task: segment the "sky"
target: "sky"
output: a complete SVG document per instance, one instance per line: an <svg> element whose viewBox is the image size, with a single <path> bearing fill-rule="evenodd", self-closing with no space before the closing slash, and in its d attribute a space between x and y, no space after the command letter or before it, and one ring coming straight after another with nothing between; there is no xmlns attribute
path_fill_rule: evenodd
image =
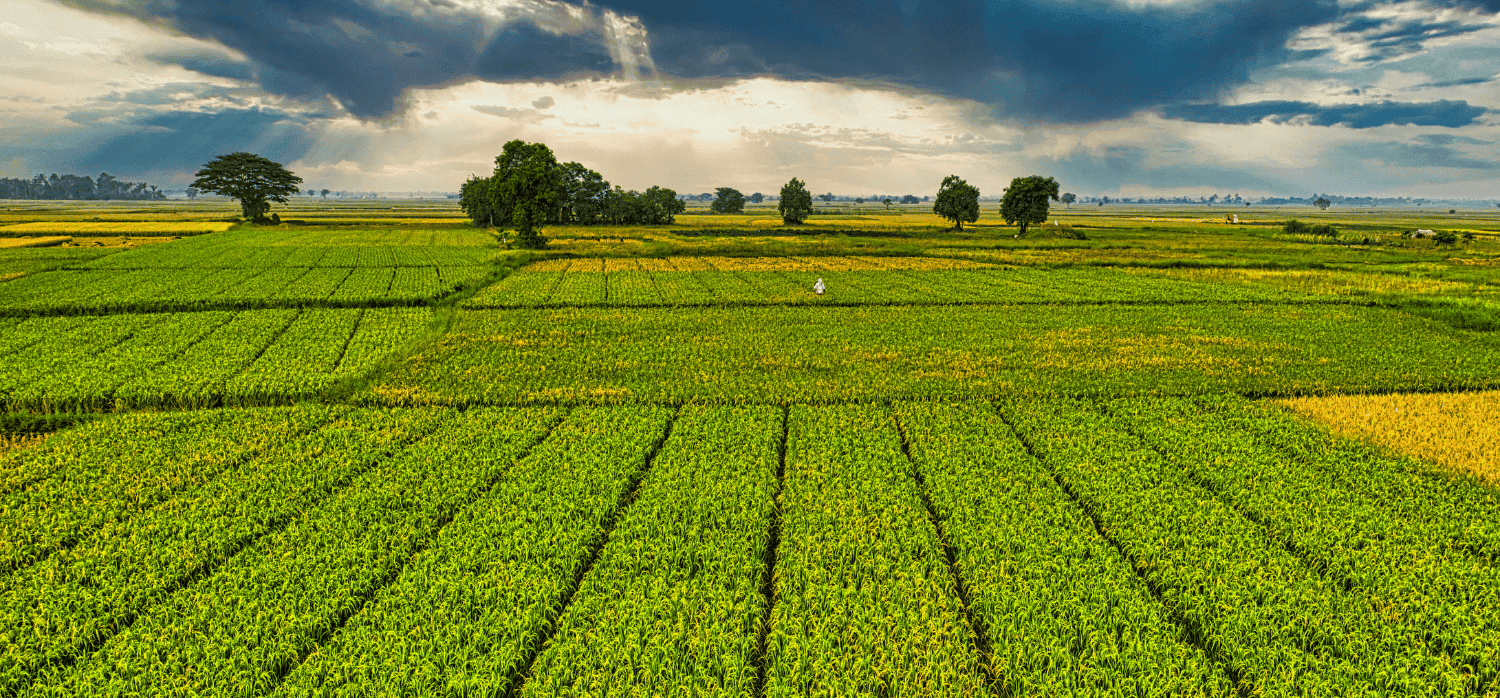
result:
<svg viewBox="0 0 1500 698"><path fill-rule="evenodd" d="M794 176L815 193L932 195L945 175L956 174L994 197L1016 176L1049 175L1080 196L1307 196L1314 193L1500 200L1500 0L598 0L0 0L0 177L104 173L181 189L200 166L219 154L247 150L286 164L309 188L358 191L455 191L468 176L488 176L505 141L544 141L562 161L579 161L627 190L662 185L690 194L725 186L771 194Z"/></svg>

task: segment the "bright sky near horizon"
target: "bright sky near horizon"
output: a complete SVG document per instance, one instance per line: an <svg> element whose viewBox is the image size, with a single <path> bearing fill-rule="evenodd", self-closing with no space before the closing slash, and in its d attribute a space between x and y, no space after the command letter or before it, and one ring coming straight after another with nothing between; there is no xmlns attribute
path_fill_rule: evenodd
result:
<svg viewBox="0 0 1500 698"><path fill-rule="evenodd" d="M504 141L545 141L563 161L578 160L626 189L661 184L689 194L723 186L770 193L795 175L817 194L933 193L944 175L957 174L994 196L1016 175L1049 174L1078 195L1302 196L1319 193L1500 199L1500 0L737 0L729 2L620 0L0 0L0 176L102 172L179 189L214 155L245 149L288 164L312 189L453 192L470 174L488 174Z"/></svg>

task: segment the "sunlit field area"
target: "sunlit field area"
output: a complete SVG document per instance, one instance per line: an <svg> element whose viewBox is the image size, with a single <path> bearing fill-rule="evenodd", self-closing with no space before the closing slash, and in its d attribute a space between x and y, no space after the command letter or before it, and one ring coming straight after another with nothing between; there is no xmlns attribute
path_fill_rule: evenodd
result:
<svg viewBox="0 0 1500 698"><path fill-rule="evenodd" d="M512 232L473 227L452 200L294 198L268 226L239 223L234 202L204 197L190 202L0 202L0 696L176 695L667 696L1500 696L1500 254L1500 209L1060 205L1023 236L984 201L979 220L955 232L926 205L819 203L805 225L784 226L773 202L723 216L692 206L671 226L545 227L546 250L511 250ZM1287 234L1290 219L1334 226L1335 235ZM1454 242L1410 236L1417 229L1454 232Z"/></svg>

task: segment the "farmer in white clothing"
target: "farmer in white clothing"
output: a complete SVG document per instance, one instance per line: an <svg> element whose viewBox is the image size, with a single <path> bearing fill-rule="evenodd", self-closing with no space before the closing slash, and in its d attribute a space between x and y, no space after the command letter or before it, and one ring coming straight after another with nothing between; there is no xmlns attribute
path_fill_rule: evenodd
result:
<svg viewBox="0 0 1500 698"><path fill-rule="evenodd" d="M819 277L813 287L816 294L821 295L824 293L825 287L823 280Z"/></svg>

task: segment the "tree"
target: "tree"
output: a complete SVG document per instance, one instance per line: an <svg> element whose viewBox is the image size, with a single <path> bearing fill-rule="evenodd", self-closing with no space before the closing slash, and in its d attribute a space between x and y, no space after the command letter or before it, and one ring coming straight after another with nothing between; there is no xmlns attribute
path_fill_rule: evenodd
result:
<svg viewBox="0 0 1500 698"><path fill-rule="evenodd" d="M569 224L591 225L600 221L604 214L605 195L610 189L610 184L598 173L576 162L569 162L561 166L560 177L562 191L559 202L559 209L550 222Z"/></svg>
<svg viewBox="0 0 1500 698"><path fill-rule="evenodd" d="M311 189L310 189L308 190L307 191L307 196L312 197L316 195L316 191Z"/></svg>
<svg viewBox="0 0 1500 698"><path fill-rule="evenodd" d="M1050 208L1049 200L1059 200L1059 185L1052 177L1032 176L1013 179L1010 187L1006 189L1002 199L1000 213L1008 224L1019 224L1021 237L1025 235L1028 226L1046 222Z"/></svg>
<svg viewBox="0 0 1500 698"><path fill-rule="evenodd" d="M866 202L867 201L863 198L856 198L855 201L856 204L862 204Z"/></svg>
<svg viewBox="0 0 1500 698"><path fill-rule="evenodd" d="M743 194L735 189L727 187L716 188L716 196L710 207L713 212L722 214L741 213L745 205L745 198Z"/></svg>
<svg viewBox="0 0 1500 698"><path fill-rule="evenodd" d="M887 207L885 208L889 209L893 202L893 200L889 198L883 198L882 203Z"/></svg>
<svg viewBox="0 0 1500 698"><path fill-rule="evenodd" d="M1319 197L1312 203L1321 210L1326 210L1331 204L1331 202L1325 198Z"/></svg>
<svg viewBox="0 0 1500 698"><path fill-rule="evenodd" d="M330 193L330 190L325 188L320 191L321 197L325 200Z"/></svg>
<svg viewBox="0 0 1500 698"><path fill-rule="evenodd" d="M916 204L921 202L921 199L913 195L908 194L903 196L900 201L903 204Z"/></svg>
<svg viewBox="0 0 1500 698"><path fill-rule="evenodd" d="M1061 195L1060 200L1062 202L1069 206L1073 203L1077 201L1076 195L1069 193L1065 193Z"/></svg>
<svg viewBox="0 0 1500 698"><path fill-rule="evenodd" d="M785 224L791 225L803 223L812 212L812 198L804 183L797 178L793 178L781 188L778 210Z"/></svg>
<svg viewBox="0 0 1500 698"><path fill-rule="evenodd" d="M493 227L501 224L491 196L491 179L472 176L460 187L460 207L476 226L487 227Z"/></svg>
<svg viewBox="0 0 1500 698"><path fill-rule="evenodd" d="M527 143L517 139L504 144L502 155L496 156L496 167L490 181L490 199L497 215L508 214L509 225L516 230L518 245L524 248L539 249L545 247L546 239L540 235L540 228L557 208L562 192L562 171L552 151L543 143Z"/></svg>
<svg viewBox="0 0 1500 698"><path fill-rule="evenodd" d="M188 199L193 199L200 193L198 189L194 187L188 187L184 192Z"/></svg>
<svg viewBox="0 0 1500 698"><path fill-rule="evenodd" d="M199 170L191 186L201 190L220 194L239 200L245 218L257 222L265 220L271 202L287 203L287 196L299 193L302 179L271 160L246 152L238 152L219 156Z"/></svg>
<svg viewBox="0 0 1500 698"><path fill-rule="evenodd" d="M830 202L834 200L834 196L831 191L822 195L818 195L818 199L824 202Z"/></svg>
<svg viewBox="0 0 1500 698"><path fill-rule="evenodd" d="M955 175L949 175L942 181L933 206L934 213L955 223L955 230L962 232L962 222L976 222L979 214L979 190Z"/></svg>
<svg viewBox="0 0 1500 698"><path fill-rule="evenodd" d="M757 192L752 194L749 198L750 203L759 204L764 201L764 196L761 192Z"/></svg>

